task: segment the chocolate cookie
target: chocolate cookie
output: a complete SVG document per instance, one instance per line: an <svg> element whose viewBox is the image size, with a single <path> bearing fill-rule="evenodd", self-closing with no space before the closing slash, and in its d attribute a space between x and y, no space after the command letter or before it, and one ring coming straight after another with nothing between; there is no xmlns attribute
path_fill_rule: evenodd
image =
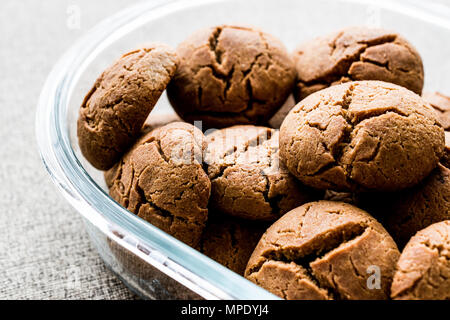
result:
<svg viewBox="0 0 450 320"><path fill-rule="evenodd" d="M419 232L410 240L400 256L392 285L391 294L392 298L404 300L450 300L450 220L434 224Z"/></svg>
<svg viewBox="0 0 450 320"><path fill-rule="evenodd" d="M292 90L295 79L295 71L293 63L283 44L273 36L252 28L237 26L222 25L201 30L195 33L178 46L177 53L181 60L180 65L167 91L170 102L180 117L189 122L201 119L204 128L221 128L237 124L264 124L285 101Z"/></svg>
<svg viewBox="0 0 450 320"><path fill-rule="evenodd" d="M360 205L380 220L394 239L400 248L403 248L410 238L420 230L434 223L450 219L450 170L439 164L431 173L431 174L416 186L395 193L391 193L360 195Z"/></svg>
<svg viewBox="0 0 450 320"><path fill-rule="evenodd" d="M161 44L152 44L125 54L111 66L104 71L96 81L93 87L86 96L81 106L77 125L79 146L85 158L97 169L106 170L113 166L127 149L131 146L138 136L144 122L175 72L177 61L176 53L169 47Z"/></svg>
<svg viewBox="0 0 450 320"><path fill-rule="evenodd" d="M310 94L335 84L349 81L364 80L379 80L394 83L407 88L416 93L421 94L424 82L424 74L422 61L420 56L413 46L398 34L384 30L366 27L351 27L328 35L314 39L299 46L293 54L297 72L297 85L294 91L297 101L300 101Z"/></svg>
<svg viewBox="0 0 450 320"><path fill-rule="evenodd" d="M206 146L203 134L200 130L187 123L175 122L151 131L140 138L132 148L115 166L105 173L105 179L110 190L110 195L123 206L137 215L189 245L194 246L198 243L207 219L207 206L210 195L211 185L206 173L203 171L201 158Z"/></svg>
<svg viewBox="0 0 450 320"><path fill-rule="evenodd" d="M431 104L432 107L437 111L438 115L438 119L445 130L450 130L450 98L438 92L430 93L432 92L425 92L422 96L424 100Z"/></svg>
<svg viewBox="0 0 450 320"><path fill-rule="evenodd" d="M443 152L444 146L444 131L437 121L433 108L414 93L402 87L389 83L377 81L358 81L333 86L310 95L294 107L285 119L280 130L280 156L289 170L305 184L316 188L340 191L364 190L393 191L413 186L426 177L437 164Z"/></svg>
<svg viewBox="0 0 450 320"><path fill-rule="evenodd" d="M245 276L250 280L277 295L288 300L299 299L388 299L396 262L400 254L394 241L379 223L365 211L346 203L323 200L302 205L286 214L271 226L262 237L251 257L246 269Z"/></svg>
<svg viewBox="0 0 450 320"><path fill-rule="evenodd" d="M266 223L263 224L235 219L228 217L222 217L218 216L214 217L210 214L207 225L203 233L199 246L199 251L221 264L239 274L243 275L248 261L260 238L268 227Z"/></svg>
<svg viewBox="0 0 450 320"><path fill-rule="evenodd" d="M237 217L254 220L275 220L286 212L304 203L313 200L317 192L308 189L300 184L279 161L278 136L278 131L268 128L245 125L218 130L207 135L208 145L205 161L207 165L207 172L211 182L212 191L211 195L210 206L218 211Z"/></svg>

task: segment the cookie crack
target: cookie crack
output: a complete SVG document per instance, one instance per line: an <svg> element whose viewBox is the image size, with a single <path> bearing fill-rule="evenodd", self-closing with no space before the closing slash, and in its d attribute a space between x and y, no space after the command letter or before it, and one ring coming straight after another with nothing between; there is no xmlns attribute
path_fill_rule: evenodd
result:
<svg viewBox="0 0 450 320"><path fill-rule="evenodd" d="M261 32L258 32L260 38L266 50L265 54L267 55L269 59L268 60L267 65L266 63L265 69L268 70L272 64L272 62L273 58L271 53L270 52L269 44L268 44L267 40L264 35L264 33L260 31Z"/></svg>
<svg viewBox="0 0 450 320"><path fill-rule="evenodd" d="M149 143L153 143L155 146L162 159L167 163L169 163L170 160L166 155L162 149L161 143L159 139L158 139L155 138L148 142Z"/></svg>
<svg viewBox="0 0 450 320"><path fill-rule="evenodd" d="M170 229L176 220L180 221L185 224L193 224L198 226L200 225L197 221L193 220L189 220L179 215L173 213L165 209L164 209L157 205L151 200L146 197L145 192L139 185L137 181L135 186L135 190L139 195L141 201L139 201L135 209L135 214L139 214L139 211L143 204L147 204L155 210L153 213L158 215L169 220L169 227Z"/></svg>
<svg viewBox="0 0 450 320"><path fill-rule="evenodd" d="M314 244L311 244L311 248L285 248L278 246L274 246L277 248L266 252L263 255L263 260L249 270L249 275L259 272L264 264L269 261L280 261L286 263L294 263L304 269L308 276L316 282L319 288L326 290L329 294L337 299L342 299L338 289L338 285L334 280L332 276L331 284L323 280L315 274L311 266L313 262L318 261L322 259L344 245L361 237L370 227L363 223L358 223L348 226L340 232L323 235L321 239L316 239Z"/></svg>
<svg viewBox="0 0 450 320"><path fill-rule="evenodd" d="M333 56L337 48L336 43L342 36L344 33L344 31L340 31L337 35L331 42L332 43L329 43L330 48L331 46L331 50L330 55Z"/></svg>
<svg viewBox="0 0 450 320"><path fill-rule="evenodd" d="M236 164L235 160L240 156L245 154L251 147L258 148L256 147L261 147L264 143L269 141L273 138L272 134L272 130L269 128L264 128L258 131L262 132L247 141L242 149L232 146L227 150L220 157L219 162L208 163L207 166L208 168L214 165L219 165L219 172L215 175L210 175L209 177L211 181L219 178L223 176L225 170L229 167L235 166ZM233 162L225 162L225 158L229 157L233 156L232 158Z"/></svg>
<svg viewBox="0 0 450 320"><path fill-rule="evenodd" d="M279 201L284 197L280 194L273 197L269 197L269 194L271 185L269 177L265 174L263 172L262 176L266 179L266 185L265 189L261 192L266 203L268 203L271 208L272 214L276 216L278 216L280 212Z"/></svg>
<svg viewBox="0 0 450 320"><path fill-rule="evenodd" d="M346 78L353 81L349 71L353 63L360 61L362 61L361 57L365 52L369 48L370 48L388 43L392 43L396 41L397 37L396 35L390 35L380 39L375 39L371 41L359 41L356 43L363 45L354 55L349 57L345 57L341 62L337 64L331 69L329 73L310 81L297 81L307 87L319 84L330 86L334 82L341 81ZM343 35L340 35L334 39L334 45L332 41L331 46L333 55L337 49L336 41Z"/></svg>
<svg viewBox="0 0 450 320"><path fill-rule="evenodd" d="M219 70L218 70L212 65L205 65L200 68L199 68L194 76L198 74L201 70L206 69L210 69L213 77L220 81L225 85L224 88L222 95L224 96L217 97L221 100L222 104L227 98L228 93L232 86L232 79L235 72L235 66L233 65L228 73L224 73ZM204 105L200 104L202 101L202 89L201 85L198 85L197 94L197 98L201 107L202 106ZM218 112L218 113L223 114L222 112Z"/></svg>
<svg viewBox="0 0 450 320"><path fill-rule="evenodd" d="M351 172L351 165L343 166L341 164L341 160L344 153L345 148L351 144L351 136L353 132L355 126L352 122L348 114L348 110L351 104L353 97L353 92L356 84L351 84L348 88L344 96L340 105L342 109L340 114L347 124L347 126L344 130L342 136L337 142L330 147L321 139L321 142L326 151L332 156L333 160L319 168L314 172L305 176L311 177L321 175L327 171L335 167L341 167L345 170L347 182L350 182L350 178L348 172ZM321 131L321 133L326 130L329 124L327 126L324 130L319 125L315 125L308 123L309 126L314 127ZM346 171L349 169L350 167L350 171Z"/></svg>
<svg viewBox="0 0 450 320"><path fill-rule="evenodd" d="M250 74L253 70L254 67L257 63L260 58L264 56L264 54L262 53L258 53L255 57L251 64L250 65L248 69L242 70L242 74L244 79L245 79L250 76Z"/></svg>
<svg viewBox="0 0 450 320"><path fill-rule="evenodd" d="M448 248L444 248L446 247L442 244L438 245L431 243L427 240L420 242L420 244L424 245L424 246L433 251L437 251L438 256L447 260L449 260L450 258L450 256L445 255L444 252L448 251Z"/></svg>
<svg viewBox="0 0 450 320"><path fill-rule="evenodd" d="M369 63L374 65L385 69L389 72L392 73L392 70L390 69L389 60L388 60L384 63L382 63L373 59L371 59L367 57L361 57L361 58L360 62ZM396 69L396 70L400 70L401 71L400 69Z"/></svg>
<svg viewBox="0 0 450 320"><path fill-rule="evenodd" d="M226 83L223 95L224 95L224 100L226 100L228 95L229 90L231 89L232 81L231 81L233 77L235 69L235 68L234 64L231 69L226 78Z"/></svg>
<svg viewBox="0 0 450 320"><path fill-rule="evenodd" d="M222 51L218 50L217 45L218 47L218 38L219 38L222 31L222 27L217 27L213 32L210 37L209 40L209 47L211 51L212 52L213 52L215 57L215 61L220 65L221 63L222 55Z"/></svg>

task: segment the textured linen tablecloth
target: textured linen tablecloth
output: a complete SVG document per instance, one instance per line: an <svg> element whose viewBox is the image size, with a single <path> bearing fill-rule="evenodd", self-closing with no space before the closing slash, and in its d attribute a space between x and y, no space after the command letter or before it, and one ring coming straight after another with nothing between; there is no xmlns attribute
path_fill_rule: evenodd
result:
<svg viewBox="0 0 450 320"><path fill-rule="evenodd" d="M37 151L34 120L37 101L44 82L54 63L70 46L73 42L91 29L97 22L137 1L113 0L0 0L0 217L0 299L131 299L136 298L105 266L91 244L80 216L62 197L45 171ZM449 5L450 0L434 0L440 4Z"/></svg>
<svg viewBox="0 0 450 320"><path fill-rule="evenodd" d="M35 109L42 86L54 63L76 39L83 35L99 21L127 6L138 1L102 0L47 0L43 1L23 0L0 0L0 7L0 181L0 299L131 299L135 297L105 266L90 242L79 214L65 201L49 178L39 158L35 136Z"/></svg>

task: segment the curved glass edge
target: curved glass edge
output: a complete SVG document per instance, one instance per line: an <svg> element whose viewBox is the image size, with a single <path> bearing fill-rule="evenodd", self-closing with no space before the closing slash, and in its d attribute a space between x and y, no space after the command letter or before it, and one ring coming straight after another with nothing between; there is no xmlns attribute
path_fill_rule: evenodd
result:
<svg viewBox="0 0 450 320"><path fill-rule="evenodd" d="M40 155L48 172L67 200L86 218L108 236L114 237L111 228L134 236L155 254L146 256L134 246L121 243L124 247L195 292L208 299L276 299L277 297L217 263L195 250L132 214L112 200L89 176L83 168L74 154L69 141L66 119L69 98L76 82L89 63L106 47L130 31L144 24L149 20L173 11L213 2L221 2L225 0L200 0L190 1L182 0L164 1L160 0L138 4L114 15L100 23L85 36L78 40L56 64L47 79L38 102L36 118L36 134ZM450 10L427 10L419 1L388 1L342 0L340 1L368 4L407 14L443 27L450 29Z"/></svg>
<svg viewBox="0 0 450 320"><path fill-rule="evenodd" d="M66 119L69 98L76 82L88 63L106 46L122 35L146 22L155 14L165 14L168 10L166 2L158 1L134 6L104 21L85 37L79 40L57 63L49 75L39 98L36 117L36 133L40 155L48 172L67 200L86 218L108 236L115 238L111 230L117 230L125 234L134 236L152 254L145 254L133 246L120 241L121 245L158 269L203 297L209 299L279 299L274 295L252 283L176 239L137 217L116 203L93 181L82 167L75 155L70 144ZM187 5L186 1L173 1L169 3ZM150 13L145 19L141 19L144 13ZM169 10L182 9L178 7ZM115 29L120 31L114 34Z"/></svg>

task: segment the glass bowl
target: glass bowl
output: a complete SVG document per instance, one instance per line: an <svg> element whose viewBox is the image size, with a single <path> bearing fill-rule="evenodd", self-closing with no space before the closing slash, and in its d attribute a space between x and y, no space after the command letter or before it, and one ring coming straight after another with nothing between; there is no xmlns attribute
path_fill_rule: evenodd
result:
<svg viewBox="0 0 450 320"><path fill-rule="evenodd" d="M274 295L259 287L134 215L119 205L108 195L102 172L96 170L81 156L76 135L76 123L79 107L85 94L101 72L124 52L150 41L164 42L174 47L191 33L199 28L226 23L238 23L256 26L280 38L290 51L302 41L351 25L365 25L378 26L396 31L405 36L421 53L425 69L425 90L435 90L449 93L450 73L450 8L437 2L403 1L322 0L317 1L263 0L240 1L236 0L189 0L144 2L129 8L103 21L81 39L56 63L45 84L39 100L36 118L36 132L40 154L48 172L65 197L83 217L90 236L100 255L110 269L118 275L130 289L145 298L169 299L179 298L234 299L276 299ZM151 114L167 114L173 112L164 94Z"/></svg>

